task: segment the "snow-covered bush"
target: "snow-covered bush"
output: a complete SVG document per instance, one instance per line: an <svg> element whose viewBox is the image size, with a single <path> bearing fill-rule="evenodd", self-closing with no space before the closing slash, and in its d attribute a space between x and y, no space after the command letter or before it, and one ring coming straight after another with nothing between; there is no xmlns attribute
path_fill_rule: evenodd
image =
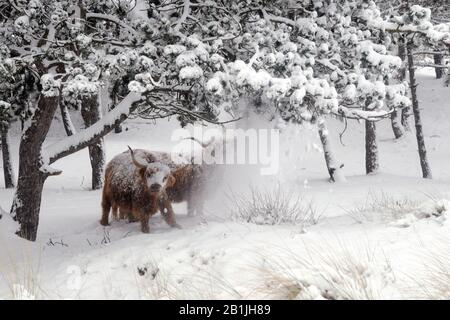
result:
<svg viewBox="0 0 450 320"><path fill-rule="evenodd" d="M268 225L291 224L299 225L304 228L318 223L321 215L319 210L313 200L302 197L283 189L280 185L271 189L266 189L251 187L249 195L232 193L228 194L229 205L232 218L237 221L242 221L262 225Z"/></svg>

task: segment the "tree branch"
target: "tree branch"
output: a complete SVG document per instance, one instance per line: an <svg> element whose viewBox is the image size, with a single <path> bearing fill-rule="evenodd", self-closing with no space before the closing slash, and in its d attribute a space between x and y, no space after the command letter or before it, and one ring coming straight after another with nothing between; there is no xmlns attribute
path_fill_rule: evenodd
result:
<svg viewBox="0 0 450 320"><path fill-rule="evenodd" d="M141 94L131 92L111 111L100 121L88 128L74 135L65 138L51 145L44 150L43 151L43 159L46 159L48 164L51 164L60 159L78 151L90 145L110 132L117 126L128 118L128 115L138 107L138 102L140 102L142 98Z"/></svg>
<svg viewBox="0 0 450 320"><path fill-rule="evenodd" d="M175 31L179 31L183 22L185 22L185 21L189 15L190 11L190 0L184 0L183 8L183 12L181 17L180 18L177 22L176 26L174 28Z"/></svg>
<svg viewBox="0 0 450 320"><path fill-rule="evenodd" d="M92 19L96 19L109 21L114 23L122 27L127 30L134 35L137 36L139 35L137 31L127 24L123 22L123 21L112 15L96 13L91 13L91 12L86 14L86 20Z"/></svg>
<svg viewBox="0 0 450 320"><path fill-rule="evenodd" d="M395 111L395 109L391 109L387 111L383 110L379 111L372 111L360 110L350 109L346 107L340 106L337 111L331 112L336 115L341 116L348 119L357 120L364 120L374 122L379 121L388 117Z"/></svg>

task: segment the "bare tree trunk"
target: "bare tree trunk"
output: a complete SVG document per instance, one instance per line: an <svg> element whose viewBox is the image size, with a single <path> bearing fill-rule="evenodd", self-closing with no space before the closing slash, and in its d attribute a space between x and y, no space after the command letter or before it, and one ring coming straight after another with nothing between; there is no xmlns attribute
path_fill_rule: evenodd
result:
<svg viewBox="0 0 450 320"><path fill-rule="evenodd" d="M366 155L365 159L366 167L366 174L371 174L377 172L379 167L378 154L378 148L376 138L376 127L375 122L371 121L365 121L365 143Z"/></svg>
<svg viewBox="0 0 450 320"><path fill-rule="evenodd" d="M92 171L92 190L100 189L102 187L103 177L103 171L105 162L105 158L104 149L103 139L101 138L89 146L89 153ZM93 95L93 96L85 98L82 101L81 112L86 128L92 125L101 119L101 114L97 95Z"/></svg>
<svg viewBox="0 0 450 320"><path fill-rule="evenodd" d="M1 138L2 149L3 161L3 168L4 174L5 188L15 188L15 178L14 171L12 165L10 150L9 131L10 125L6 123L0 124Z"/></svg>
<svg viewBox="0 0 450 320"><path fill-rule="evenodd" d="M447 73L446 78L444 84L446 86L450 86L450 68L447 68Z"/></svg>
<svg viewBox="0 0 450 320"><path fill-rule="evenodd" d="M103 178L105 159L103 139L99 139L101 140L92 144L89 148L90 158L92 170L92 189L94 190L101 189L103 184Z"/></svg>
<svg viewBox="0 0 450 320"><path fill-rule="evenodd" d="M434 64L437 65L442 65L443 63L443 55L438 53L433 55L434 59ZM437 79L441 79L444 75L444 68L440 67L435 67L435 71L436 77Z"/></svg>
<svg viewBox="0 0 450 320"><path fill-rule="evenodd" d="M431 179L432 175L427 156L423 132L420 112L419 108L419 104L417 94L417 86L415 77L415 73L413 55L413 43L410 39L407 44L407 52L408 66L410 89L411 90L412 106L414 116L416 135L421 166L423 178L427 178Z"/></svg>
<svg viewBox="0 0 450 320"><path fill-rule="evenodd" d="M391 120L391 125L394 135L395 139L397 139L401 138L404 134L403 125L402 127L400 116L399 118L399 114L396 109L394 112L393 111L390 118ZM384 82L385 82L386 85L389 85L389 80L386 78Z"/></svg>
<svg viewBox="0 0 450 320"><path fill-rule="evenodd" d="M14 219L20 223L20 229L16 232L19 236L28 240L35 241L39 222L39 215L42 191L45 180L50 175L59 173L57 172L52 173L42 168L41 148L50 127L52 120L57 108L59 98L51 96L47 97L41 95L39 99L37 108L30 122L30 126L25 131L22 135L20 146L19 172L18 183L11 210L11 214Z"/></svg>
<svg viewBox="0 0 450 320"><path fill-rule="evenodd" d="M401 138L404 134L403 127L401 121L401 120L397 111L394 111L391 115L391 124L395 138L396 139L397 139Z"/></svg>
<svg viewBox="0 0 450 320"><path fill-rule="evenodd" d="M374 121L370 121L366 120L365 123L365 149L366 153L365 156L366 174L371 174L377 172L379 167L378 152L378 148L376 136L376 124ZM366 109L370 105L371 101L366 101Z"/></svg>
<svg viewBox="0 0 450 320"><path fill-rule="evenodd" d="M74 126L71 120L70 114L66 104L61 99L60 104L60 109L63 123L67 136L70 136L76 133L75 127Z"/></svg>
<svg viewBox="0 0 450 320"><path fill-rule="evenodd" d="M121 96L125 96L129 93L128 88L126 84L130 82L130 78L127 74L125 76L115 81L114 83L112 92L110 96L111 101L112 105L111 104L110 110L113 110L116 106L118 102L118 98ZM123 131L122 126L119 122L115 127L114 133L120 133Z"/></svg>
<svg viewBox="0 0 450 320"><path fill-rule="evenodd" d="M318 121L318 130L319 136L323 146L324 156L329 175L332 182L346 182L345 176L342 169L344 164L341 164L336 160L332 151L331 144L328 135L328 130L324 119L320 118Z"/></svg>
<svg viewBox="0 0 450 320"><path fill-rule="evenodd" d="M398 55L402 61L402 66L399 72L399 81L401 82L405 81L406 77L406 44L404 35L399 35L398 50ZM409 124L408 119L410 115L410 107L406 107L402 109L401 114L401 123L403 127L406 131L410 131L410 127Z"/></svg>

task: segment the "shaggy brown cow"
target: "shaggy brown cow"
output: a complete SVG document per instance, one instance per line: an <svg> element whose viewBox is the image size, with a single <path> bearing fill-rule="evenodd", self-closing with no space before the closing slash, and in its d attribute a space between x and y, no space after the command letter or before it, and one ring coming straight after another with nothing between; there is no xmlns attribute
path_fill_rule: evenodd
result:
<svg viewBox="0 0 450 320"><path fill-rule="evenodd" d="M171 170L171 174L174 178L174 183L166 187L165 191L160 193L158 204L160 212L168 224L174 227L181 228L175 221L173 209L171 205L172 202L176 203L187 202L187 208L188 216L198 215L202 215L205 201L209 190L208 185L211 186L214 182L220 178L220 171L215 164L207 165L209 164L175 163L171 158L171 154L164 152L151 152L151 158L147 161L156 161L167 165ZM130 221L133 217L128 210L120 207L120 216L117 217L117 209L113 209L113 213L117 219L124 219L128 217ZM203 143L192 137L188 138L202 145L204 151L213 143L222 143L213 139L207 143ZM212 151L213 154L216 150L215 146Z"/></svg>
<svg viewBox="0 0 450 320"><path fill-rule="evenodd" d="M151 215L155 214L161 202L159 199L166 189L175 183L175 178L170 174L170 170L168 166L158 160L158 156L154 153L143 150L132 150L130 147L129 150L118 155L111 160L108 164L105 171L105 180L102 198L102 211L101 225L108 225L109 212L112 206L113 212L113 216L117 218L117 211L121 210L121 215L140 220L142 232L147 233L149 232L148 222ZM167 208L164 217L168 224L172 226L177 226L173 214L170 203L163 202L163 205ZM136 154L141 160L138 160Z"/></svg>

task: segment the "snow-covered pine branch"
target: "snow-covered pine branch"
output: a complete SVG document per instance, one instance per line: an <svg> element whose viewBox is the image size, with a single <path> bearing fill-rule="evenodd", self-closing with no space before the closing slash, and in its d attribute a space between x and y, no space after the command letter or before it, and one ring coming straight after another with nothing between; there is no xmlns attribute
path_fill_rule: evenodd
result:
<svg viewBox="0 0 450 320"><path fill-rule="evenodd" d="M368 26L391 33L414 34L418 34L426 38L426 40L431 42L431 43L444 45L450 48L450 23L433 24L431 21L431 9L423 7L419 5L411 5L411 7L406 9L405 14L394 16L388 20L385 20L379 13L376 15L369 15L362 11L360 18L367 22Z"/></svg>

